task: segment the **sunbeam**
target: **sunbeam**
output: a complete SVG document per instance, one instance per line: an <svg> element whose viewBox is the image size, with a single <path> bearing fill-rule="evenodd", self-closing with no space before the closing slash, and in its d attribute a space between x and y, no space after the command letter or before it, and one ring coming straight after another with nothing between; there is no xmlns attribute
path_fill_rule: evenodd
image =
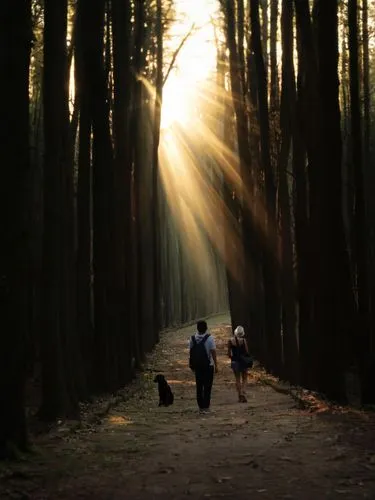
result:
<svg viewBox="0 0 375 500"><path fill-rule="evenodd" d="M255 189L251 186L244 187L241 177L231 96L225 84L226 72L217 62L217 48L214 27L209 20L218 15L210 1L199 3L199 15L204 24L193 30L176 58L175 67L170 73L163 93L162 128L159 154L162 180L170 209L180 231L182 240L202 282L211 285L213 275L212 246L233 277L240 282L244 274L243 245L241 239L241 225L238 214L230 209L227 197L232 197L235 191L237 200L244 204L252 215L255 225L264 224L265 211L259 200L255 203ZM181 37L192 23L197 23L196 3L181 2L180 9L185 8L183 19L171 30ZM251 272L252 262L247 262L247 272ZM177 37L174 43L178 46Z"/></svg>
<svg viewBox="0 0 375 500"><path fill-rule="evenodd" d="M194 115L194 108L196 104L196 83L206 79L216 66L216 48L214 42L214 28L211 22L212 17L217 17L217 3L211 0L199 1L201 0L179 0L176 4L176 20L172 25L169 31L169 35L165 43L166 51L170 53L170 59L173 60L173 55L186 37L166 81L164 91L161 127L165 128L173 126L174 123L187 124Z"/></svg>

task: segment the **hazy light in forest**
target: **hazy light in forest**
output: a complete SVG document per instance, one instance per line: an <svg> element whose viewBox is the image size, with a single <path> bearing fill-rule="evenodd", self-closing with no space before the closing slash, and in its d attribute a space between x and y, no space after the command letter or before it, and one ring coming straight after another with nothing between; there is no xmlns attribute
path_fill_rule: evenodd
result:
<svg viewBox="0 0 375 500"><path fill-rule="evenodd" d="M251 210L255 224L260 224L259 230L264 230L265 212L260 202L254 203L253 194L244 190L240 175L240 168L236 142L236 132L230 93L226 84L228 74L217 75L217 49L214 36L219 35L222 42L223 35L218 28L216 34L212 18L218 25L218 2L207 0L179 0L178 6L185 9L186 17L183 22L177 22L171 31L179 36L172 38L170 49L176 48L194 23L202 22L203 27L191 34L176 60L176 69L171 72L163 93L162 127L159 153L161 177L171 212L178 227L183 248L189 261L198 273L200 286L204 283L206 295L217 284L212 282L215 273L212 247L216 250L233 277L242 284L243 273L252 271L252 263L244 261L243 249L237 216L231 212L224 197L223 182L227 181L238 196Z"/></svg>
<svg viewBox="0 0 375 500"><path fill-rule="evenodd" d="M163 90L162 124L162 128L170 127L176 122L186 124L194 113L195 89L196 83L207 78L216 65L216 53L214 28L211 19L217 16L218 3L214 0L176 0L176 19L168 33L169 37L165 42L165 47L171 58L183 39L194 25L192 32L179 53L172 70L169 75Z"/></svg>
<svg viewBox="0 0 375 500"><path fill-rule="evenodd" d="M238 277L242 267L238 265L242 246L234 228L236 224L224 203L220 185L224 175L239 189L238 156L225 144L222 124L225 111L223 103L228 99L228 94L216 84L217 49L215 41L215 29L212 20L217 22L218 14L218 2L214 0L180 0L176 3L177 19L170 31L171 39L166 45L172 55L194 23L195 27L178 55L175 66L169 76L163 91L162 126L159 155L162 180L171 212L178 226L184 249L190 257L189 262L195 265L202 283L206 283L208 288L218 285L210 282L216 274L213 267L215 263L210 246L214 247L222 258L228 263L233 275ZM224 233L229 235L229 245L225 249Z"/></svg>

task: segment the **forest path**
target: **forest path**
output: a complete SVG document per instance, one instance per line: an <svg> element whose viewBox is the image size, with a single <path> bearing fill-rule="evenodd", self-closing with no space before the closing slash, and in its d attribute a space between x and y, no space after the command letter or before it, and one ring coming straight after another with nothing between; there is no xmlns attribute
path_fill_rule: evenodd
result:
<svg viewBox="0 0 375 500"><path fill-rule="evenodd" d="M220 373L215 377L211 413L203 416L197 412L193 376L187 365L188 352L187 341L195 327L189 327L164 334L159 344L149 357L142 390L137 392L131 399L116 406L98 427L84 427L76 432L44 441L38 458L13 471L14 481L23 482L22 488L14 489L8 479L7 495L0 498L121 500L205 498L256 499L298 499L302 500L375 498L374 417L355 412L325 413L301 411L289 396L279 393L257 381L256 371L249 379L247 404L238 404L225 347L230 332L229 319L223 316L210 319L209 326L217 341ZM168 408L158 408L157 386L152 381L155 372L163 372L175 392L175 404Z"/></svg>

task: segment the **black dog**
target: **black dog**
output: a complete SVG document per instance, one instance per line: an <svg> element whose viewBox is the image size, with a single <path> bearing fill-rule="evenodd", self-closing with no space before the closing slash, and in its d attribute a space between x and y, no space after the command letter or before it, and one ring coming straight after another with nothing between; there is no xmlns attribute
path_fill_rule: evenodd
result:
<svg viewBox="0 0 375 500"><path fill-rule="evenodd" d="M171 388L162 374L155 375L154 382L158 383L159 401L159 406L168 406L173 404L174 398Z"/></svg>

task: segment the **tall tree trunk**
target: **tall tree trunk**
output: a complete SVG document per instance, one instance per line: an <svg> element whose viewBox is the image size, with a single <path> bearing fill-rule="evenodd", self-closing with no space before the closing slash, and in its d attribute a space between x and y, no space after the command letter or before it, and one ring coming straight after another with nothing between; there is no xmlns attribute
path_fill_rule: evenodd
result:
<svg viewBox="0 0 375 500"><path fill-rule="evenodd" d="M226 37L229 50L229 63L232 99L236 120L236 127L239 162L239 172L241 180L241 186L226 186L226 200L229 211L237 227L235 229L238 240L243 242L239 248L235 248L227 257L231 260L231 265L236 267L237 271L231 278L228 274L228 284L233 288L229 292L230 304L237 306L231 310L232 321L237 324L242 324L248 331L250 323L247 304L248 297L245 291L245 283L250 275L248 267L252 261L251 256L252 247L255 243L254 230L250 202L252 189L251 174L251 158L248 137L248 129L244 98L242 88L241 75L238 51L236 40L236 25L234 4L232 0L226 3L224 11L226 26ZM241 274L238 269L245 269L245 273Z"/></svg>
<svg viewBox="0 0 375 500"><path fill-rule="evenodd" d="M130 65L131 15L131 6L129 1L112 0L113 49L114 69L114 147L115 151L114 168L115 212L115 234L116 238L114 278L115 282L117 315L117 334L120 340L119 348L122 352L120 364L122 373L121 383L128 381L131 376L131 361L134 351L132 344L132 336L137 334L137 319L134 314L136 310L136 304L132 303L132 298L136 296L136 290L133 275L133 268L135 239L132 233L132 201L131 197L132 175L132 160L129 130L130 130L130 103L132 87L132 81Z"/></svg>
<svg viewBox="0 0 375 500"><path fill-rule="evenodd" d="M261 212L263 204L262 200L263 188L263 174L261 170L260 149L259 114L258 95L258 86L254 52L252 45L253 44L251 31L249 29L247 60L247 93L249 100L249 144L252 155L252 213L255 221L262 217ZM257 234L257 238L253 238L251 243L253 250L254 289L252 301L251 314L250 322L252 331L257 333L257 337L253 352L262 363L266 358L265 327L263 273L262 269L263 263L260 238Z"/></svg>
<svg viewBox="0 0 375 500"><path fill-rule="evenodd" d="M316 270L315 246L320 246L316 236L319 229L318 207L319 203L319 180L318 175L320 163L319 126L320 112L320 102L318 82L318 62L309 4L309 0L295 0L295 4L298 47L298 83L297 120L294 132L294 169L296 176L296 220L296 243L299 248L298 253L298 271L300 334L301 381L303 385L311 389L316 389L317 385L316 376L316 367L319 362L317 347L318 340L316 327L313 322L314 318L313 298L319 291L320 287ZM308 165L306 170L303 148L307 152ZM306 224L308 212L308 227Z"/></svg>
<svg viewBox="0 0 375 500"><path fill-rule="evenodd" d="M294 187L295 194L294 201L295 245L296 250L298 313L299 351L300 370L299 379L302 386L310 388L314 387L313 376L315 372L313 358L313 334L310 324L311 296L309 277L309 232L307 175L306 162L306 148L304 114L305 103L307 92L303 85L305 70L303 63L306 54L302 49L301 30L297 29L298 62L297 93L296 99L295 118L293 125L293 165Z"/></svg>
<svg viewBox="0 0 375 500"><path fill-rule="evenodd" d="M317 0L316 5L317 46L319 66L318 81L318 89L320 97L319 120L319 161L315 166L317 185L312 187L312 195L319 198L314 200L317 209L313 226L313 232L316 268L317 285L314 289L314 324L318 337L317 352L320 365L317 375L318 388L334 400L345 400L344 371L349 363L355 316L355 311L347 250L344 233L342 210L342 193L340 188L342 184L341 169L342 153L338 83L338 42L337 1L327 2L323 0ZM318 240L323 241L324 245L318 244Z"/></svg>
<svg viewBox="0 0 375 500"><path fill-rule="evenodd" d="M234 196L234 187L231 182L225 174L223 174L222 185L221 191L224 202L224 206L222 214L224 222L224 228L223 232L224 240L225 268L228 296L228 303L231 316L233 329L243 321L243 315L241 297L241 283L239 279L241 272L241 266L242 258L238 260L238 253L244 251L236 245L236 241L241 242L241 236L239 232L238 215L238 203ZM222 119L222 130L216 132L222 139L226 147L231 151L235 149L232 130L232 118L233 110L229 96L225 96L225 73L227 69L227 64L222 53L218 53L217 80L217 84L221 101L219 105L218 110L222 109L222 118L218 116L217 120ZM227 230L230 227L232 231Z"/></svg>
<svg viewBox="0 0 375 500"><path fill-rule="evenodd" d="M160 192L159 171L159 149L160 135L161 113L163 94L163 37L162 0L156 0L156 71L155 94L153 128L153 152L152 165L153 173L152 180L153 200L152 204L153 208L152 218L153 222L152 235L153 259L153 269L154 317L154 341L159 342L160 320L160 303L159 299L160 293L160 236L159 232L160 224L160 220L159 216L160 208L159 196Z"/></svg>
<svg viewBox="0 0 375 500"><path fill-rule="evenodd" d="M283 374L291 383L298 384L298 355L295 302L296 303L294 278L290 204L287 173L293 126L294 126L296 101L295 80L293 58L293 4L288 0L283 0L282 7L281 29L282 33L282 86L280 116L281 142L281 148L279 158L279 188L281 228L281 269L282 313L284 365Z"/></svg>
<svg viewBox="0 0 375 500"><path fill-rule="evenodd" d="M78 158L77 214L77 324L81 345L82 359L89 388L93 390L93 320L91 279L92 275L92 180L91 159L91 135L92 129L90 73L86 63L86 58L89 48L87 17L85 13L85 0L79 0L77 5L76 22L75 71L76 101L75 106L79 111Z"/></svg>
<svg viewBox="0 0 375 500"><path fill-rule="evenodd" d="M263 245L264 257L264 266L263 270L265 293L265 324L266 332L269 342L268 346L269 356L267 366L274 374L279 375L281 370L281 348L280 325L279 282L279 273L277 259L276 226L276 189L270 154L270 135L267 91L267 82L261 42L259 16L259 0L250 0L250 16L252 39L252 47L254 52L257 75L261 150L261 158L265 181L266 235L266 240Z"/></svg>
<svg viewBox="0 0 375 500"><path fill-rule="evenodd" d="M372 255L368 255L369 262L374 262L373 256L375 251L375 232L374 221L370 225L370 220L375 221L375 205L373 201L372 190L375 180L375 174L371 160L371 149L370 145L371 129L371 118L370 114L371 110L370 73L369 48L369 11L368 0L362 0L362 20L363 60L362 64L363 68L363 143L364 183L367 188L365 192L365 196L367 208L368 240L368 248ZM366 363L367 374L364 374L362 382L362 403L373 403L375 399L373 379L373 372L375 364L375 267L373 264L369 266L370 312L370 334L371 352L370 364Z"/></svg>
<svg viewBox="0 0 375 500"><path fill-rule="evenodd" d="M97 390L102 391L114 390L116 385L116 374L118 367L115 358L118 354L114 350L116 343L116 338L114 324L114 312L112 296L113 258L112 250L113 224L113 205L114 201L113 192L114 185L113 174L113 154L110 130L106 72L104 62L104 34L105 0L100 0L89 6L85 12L90 26L88 30L89 42L89 50L86 57L90 73L91 91L91 106L93 141L93 151L92 155L93 167L93 261L94 283L94 311L96 386Z"/></svg>
<svg viewBox="0 0 375 500"><path fill-rule="evenodd" d="M132 230L134 269L133 281L134 285L134 299L133 308L136 312L135 325L133 333L136 363L140 364L142 360L142 353L151 350L155 342L154 335L155 331L154 322L154 280L153 269L154 263L153 232L152 219L149 215L153 212L152 199L153 192L152 179L153 172L152 163L153 158L152 141L153 136L151 110L152 106L147 106L144 94L144 84L140 76L144 73L145 57L145 40L146 36L145 21L145 2L137 2L134 15L135 25L133 64L135 77L133 84L134 94L132 100L132 120L131 125L134 175L133 180L133 225ZM151 139L145 141L146 137Z"/></svg>
<svg viewBox="0 0 375 500"><path fill-rule="evenodd" d="M27 439L24 409L24 393L30 329L29 320L29 262L30 240L28 219L30 196L29 188L31 179L29 151L29 72L31 41L31 1L17 2L6 0L0 12L0 62L2 70L1 81L4 99L0 111L0 224L1 228L0 253L0 313L2 322L0 340L0 458L9 457L16 448L23 450L27 449Z"/></svg>
<svg viewBox="0 0 375 500"><path fill-rule="evenodd" d="M71 375L76 359L72 350L71 337L76 326L71 301L74 294L75 283L71 275L71 259L74 243L71 237L71 172L71 154L69 124L67 59L66 41L67 27L67 0L45 0L43 93L45 154L44 171L44 228L42 302L43 319L41 330L42 388L43 395L40 417L51 420L61 416L77 414L77 404Z"/></svg>
<svg viewBox="0 0 375 500"><path fill-rule="evenodd" d="M365 367L369 364L369 360L371 349L370 322L369 313L369 286L368 275L367 234L365 204L364 187L362 136L362 129L360 105L360 92L358 36L358 15L359 9L357 0L349 0L348 5L349 40L350 91L352 158L354 173L355 190L354 223L353 231L355 244L354 253L355 257L358 298L359 323L357 329L355 343L358 363L362 370L362 380L364 380Z"/></svg>

